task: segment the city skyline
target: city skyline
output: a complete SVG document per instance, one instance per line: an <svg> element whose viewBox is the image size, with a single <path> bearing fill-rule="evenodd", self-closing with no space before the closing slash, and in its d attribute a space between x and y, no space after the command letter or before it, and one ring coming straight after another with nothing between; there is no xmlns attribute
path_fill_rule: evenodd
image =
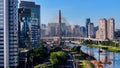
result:
<svg viewBox="0 0 120 68"><path fill-rule="evenodd" d="M105 1L87 0L82 1L82 0L78 1L72 0L67 1L65 0L55 0L51 1L45 0L1 0L0 3L0 68L111 68L109 67L115 68L119 68L120 66L120 28L115 30L115 23L118 27L119 19L119 15L119 11L115 12L117 7L118 7L118 3L113 6L112 7L113 1L107 2L109 0ZM114 12L116 14L111 14ZM96 12L95 10L96 7ZM107 17L110 16L112 17Z"/></svg>
<svg viewBox="0 0 120 68"><path fill-rule="evenodd" d="M120 19L119 11L120 13L119 4L120 1L106 0L103 1L103 0L98 1L94 0L90 1L90 0L85 1L87 0L82 1L84 0L77 1L69 0L70 1L57 0L51 1L47 0L23 0L26 1L33 1L33 2L35 1L37 4L41 5L41 23L43 24L47 24L54 16L58 14L58 10L61 9L62 13L65 18L67 18L68 22L71 24L78 24L84 26L85 26L85 20L86 18L90 18L91 19L91 23L92 21L95 25L96 27L98 24L98 20L101 18L106 18L106 19L110 18L114 18L116 22L116 28L118 28L120 24L119 25L120 20L119 17Z"/></svg>

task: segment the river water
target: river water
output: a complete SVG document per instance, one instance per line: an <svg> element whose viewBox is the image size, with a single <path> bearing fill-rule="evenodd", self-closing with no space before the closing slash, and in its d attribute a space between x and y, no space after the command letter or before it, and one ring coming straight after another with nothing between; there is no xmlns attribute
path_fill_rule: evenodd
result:
<svg viewBox="0 0 120 68"><path fill-rule="evenodd" d="M82 51L94 57L95 58L97 58L95 59L103 63L100 64L104 66L104 68L120 68L120 53L110 52L109 52L105 50L101 50L98 48L93 48L85 46L82 46L81 49ZM79 45L75 44L69 43L70 46L77 46Z"/></svg>

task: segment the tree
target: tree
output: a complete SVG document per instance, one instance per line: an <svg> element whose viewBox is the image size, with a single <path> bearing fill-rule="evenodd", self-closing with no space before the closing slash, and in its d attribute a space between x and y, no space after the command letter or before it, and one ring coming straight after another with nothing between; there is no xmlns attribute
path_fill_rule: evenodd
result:
<svg viewBox="0 0 120 68"><path fill-rule="evenodd" d="M46 47L43 46L45 45L40 45L40 46L29 51L28 56L28 60L32 63L34 64L32 65L36 65L42 63L45 59L46 58L48 57L48 51Z"/></svg>
<svg viewBox="0 0 120 68"><path fill-rule="evenodd" d="M64 62L66 62L68 58L67 59L67 54L66 53L62 51L57 51L59 52L52 52L50 55L50 59L51 63L56 64L64 64Z"/></svg>
<svg viewBox="0 0 120 68"><path fill-rule="evenodd" d="M78 53L81 52L81 48L80 50L81 46L74 46L72 49L72 51L74 51Z"/></svg>
<svg viewBox="0 0 120 68"><path fill-rule="evenodd" d="M62 50L62 48L61 47L53 46L52 47L51 52L63 51Z"/></svg>
<svg viewBox="0 0 120 68"><path fill-rule="evenodd" d="M102 43L102 45L111 46L115 46L115 43L111 41L102 41L101 45Z"/></svg>
<svg viewBox="0 0 120 68"><path fill-rule="evenodd" d="M83 41L83 44L93 44L95 43L91 40L87 40Z"/></svg>

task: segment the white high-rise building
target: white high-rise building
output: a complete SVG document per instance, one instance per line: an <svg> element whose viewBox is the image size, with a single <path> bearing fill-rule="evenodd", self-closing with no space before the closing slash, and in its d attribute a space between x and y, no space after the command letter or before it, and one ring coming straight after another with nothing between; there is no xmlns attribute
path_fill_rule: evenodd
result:
<svg viewBox="0 0 120 68"><path fill-rule="evenodd" d="M99 20L99 28L97 32L96 33L96 38L103 40L113 40L114 39L115 25L115 20L113 18L109 18L108 21L104 18L103 18Z"/></svg>
<svg viewBox="0 0 120 68"><path fill-rule="evenodd" d="M17 33L18 29L18 11L17 7L18 9L17 4L18 6L17 2L18 4L17 0L0 0L0 68L7 68L11 67L9 68L17 67L18 65L18 31Z"/></svg>
<svg viewBox="0 0 120 68"><path fill-rule="evenodd" d="M113 18L109 18L107 24L107 37L109 40L113 40L114 38L115 25L115 20Z"/></svg>
<svg viewBox="0 0 120 68"><path fill-rule="evenodd" d="M106 40L107 38L107 20L105 18L101 18L99 21L99 28L97 32L96 31L96 35L97 33L96 38L98 38L102 40Z"/></svg>
<svg viewBox="0 0 120 68"><path fill-rule="evenodd" d="M93 38L94 36L94 24L93 23L89 23L88 26L88 36L89 38Z"/></svg>

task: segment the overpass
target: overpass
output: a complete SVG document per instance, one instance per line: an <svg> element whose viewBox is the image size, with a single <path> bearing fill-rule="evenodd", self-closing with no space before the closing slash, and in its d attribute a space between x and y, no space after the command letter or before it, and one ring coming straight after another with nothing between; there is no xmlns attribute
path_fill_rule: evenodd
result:
<svg viewBox="0 0 120 68"><path fill-rule="evenodd" d="M86 40L99 41L105 41L102 39L91 38L79 37L62 37L62 40ZM49 41L54 41L52 40L56 41L59 40L59 37L53 36L55 37L41 37L42 40Z"/></svg>

